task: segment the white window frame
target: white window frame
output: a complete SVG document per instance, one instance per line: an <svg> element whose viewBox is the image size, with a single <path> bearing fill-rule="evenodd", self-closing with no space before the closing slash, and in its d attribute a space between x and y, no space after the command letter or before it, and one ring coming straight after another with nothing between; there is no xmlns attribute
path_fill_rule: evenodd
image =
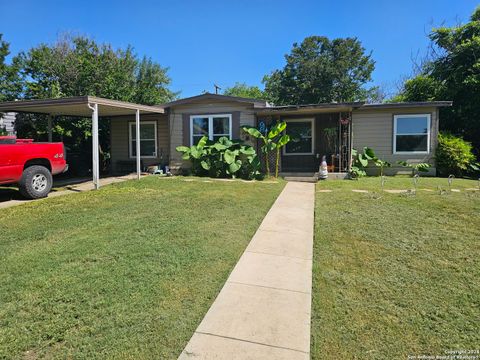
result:
<svg viewBox="0 0 480 360"><path fill-rule="evenodd" d="M155 133L155 155L153 156L142 156L141 154L140 158L157 158L158 152L158 138L157 125L157 121L140 121L140 127L143 125L149 125L153 124L154 125ZM133 140L137 140L132 138L132 125L134 125L135 127L136 122L130 122L128 123L129 131L128 129L129 135L129 158L134 160L137 156L133 156L133 151L132 144ZM154 139L140 139L140 143L144 140L150 141Z"/></svg>
<svg viewBox="0 0 480 360"><path fill-rule="evenodd" d="M303 118L299 119L283 119L287 124L287 130L288 128L288 123L295 122L310 122L311 124L312 135L311 138L311 147L312 151L308 153L289 153L287 152L287 148L285 145L283 148L283 155L286 156L308 155L314 155L315 151L315 119L313 118Z"/></svg>
<svg viewBox="0 0 480 360"><path fill-rule="evenodd" d="M197 115L191 115L190 118L190 145L193 145L193 136L194 138L193 129L193 119L196 118L208 118L208 139L212 141L214 136L227 136L231 141L232 137L232 114L199 114ZM227 134L217 134L213 133L213 118L215 118L216 117L228 117L229 121L229 133Z"/></svg>
<svg viewBox="0 0 480 360"><path fill-rule="evenodd" d="M394 120L393 143L393 154L430 154L431 128L431 113L426 113L424 114L398 114L394 115ZM416 136L420 135L423 136L427 135L427 151L396 151L396 139L398 135L403 136L409 136L407 135ZM416 117L427 117L427 134L423 133L411 133L405 134L397 132L397 122L398 118L413 118Z"/></svg>

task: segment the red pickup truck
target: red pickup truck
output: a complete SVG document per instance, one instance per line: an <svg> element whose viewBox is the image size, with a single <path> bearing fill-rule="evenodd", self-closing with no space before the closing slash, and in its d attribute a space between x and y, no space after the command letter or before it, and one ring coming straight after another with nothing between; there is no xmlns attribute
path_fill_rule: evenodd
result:
<svg viewBox="0 0 480 360"><path fill-rule="evenodd" d="M68 167L63 143L36 143L31 139L18 139L14 136L0 136L0 185L9 184L18 184L21 194L30 199L34 199L46 197L50 191L53 183L52 176L66 171Z"/></svg>

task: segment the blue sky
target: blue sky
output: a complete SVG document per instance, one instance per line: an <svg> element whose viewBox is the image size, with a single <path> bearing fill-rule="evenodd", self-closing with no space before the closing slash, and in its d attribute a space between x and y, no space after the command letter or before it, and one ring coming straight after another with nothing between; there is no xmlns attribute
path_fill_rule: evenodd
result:
<svg viewBox="0 0 480 360"><path fill-rule="evenodd" d="M0 31L11 45L12 54L28 49L42 42L52 43L60 33L71 32L90 36L98 41L111 43L115 47L125 47L131 43L140 56L147 55L162 65L170 68L169 74L172 79L172 90L181 91L181 97L196 95L205 90L213 92L213 82L223 87L232 85L237 81L261 86L262 76L284 65L284 54L289 52L294 42L300 42L308 35L323 35L330 38L357 36L367 50L372 51L376 66L372 83L383 86L392 91L401 77L410 73L412 55L423 54L428 44L426 35L432 27L442 24L451 25L468 20L478 2L471 0L441 0L363 1L346 0L326 1L284 1L280 0L234 1L181 1L86 1L42 1L0 0L0 12L2 16Z"/></svg>

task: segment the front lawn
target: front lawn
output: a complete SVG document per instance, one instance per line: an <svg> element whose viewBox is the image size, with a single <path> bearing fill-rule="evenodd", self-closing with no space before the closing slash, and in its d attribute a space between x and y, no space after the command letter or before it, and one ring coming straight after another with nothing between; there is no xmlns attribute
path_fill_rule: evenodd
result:
<svg viewBox="0 0 480 360"><path fill-rule="evenodd" d="M241 181L225 182L196 179L161 179L151 176L138 181L129 181L104 187L100 190L33 202L0 211L0 358L17 359L54 358L90 359L94 358L173 359L179 355L221 288L224 282L284 184L263 182L246 183Z"/></svg>
<svg viewBox="0 0 480 360"><path fill-rule="evenodd" d="M446 355L448 350L479 350L480 333L480 191L466 190L478 187L477 181L454 180L452 187L460 192L440 192L438 188L448 189L447 179L420 178L417 195L380 193L380 178L365 178L358 181L328 181L318 183L316 197L315 232L313 282L312 359L407 359L408 355ZM410 178L388 178L385 189L412 189L413 185ZM367 193L351 192L352 189L370 191ZM329 189L333 192L321 192Z"/></svg>

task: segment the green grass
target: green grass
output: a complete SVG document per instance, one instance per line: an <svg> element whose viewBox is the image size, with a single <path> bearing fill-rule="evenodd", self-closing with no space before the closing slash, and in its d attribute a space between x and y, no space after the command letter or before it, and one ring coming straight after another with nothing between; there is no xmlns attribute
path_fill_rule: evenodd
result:
<svg viewBox="0 0 480 360"><path fill-rule="evenodd" d="M283 187L283 183L265 183L185 181L181 179L161 179L148 177L139 181L130 181L105 187L98 191L81 193L34 202L0 211L0 358L16 359L55 358L90 359L94 358L173 359L179 355L209 307L266 213Z"/></svg>
<svg viewBox="0 0 480 360"><path fill-rule="evenodd" d="M452 187L463 191L440 194L436 187L448 188L447 179L421 178L418 189L429 189L434 191L419 190L417 195L380 193L380 178L366 178L358 181L336 181L320 182L317 186L316 200L313 284L312 359L406 359L408 355L445 355L445 351L453 349L479 349L480 338L480 191L468 191L464 189L478 187L478 182L469 180L455 180ZM412 181L408 178L388 178L385 189L412 189ZM369 193L353 193L352 189L369 190ZM317 191L331 188L331 193Z"/></svg>

